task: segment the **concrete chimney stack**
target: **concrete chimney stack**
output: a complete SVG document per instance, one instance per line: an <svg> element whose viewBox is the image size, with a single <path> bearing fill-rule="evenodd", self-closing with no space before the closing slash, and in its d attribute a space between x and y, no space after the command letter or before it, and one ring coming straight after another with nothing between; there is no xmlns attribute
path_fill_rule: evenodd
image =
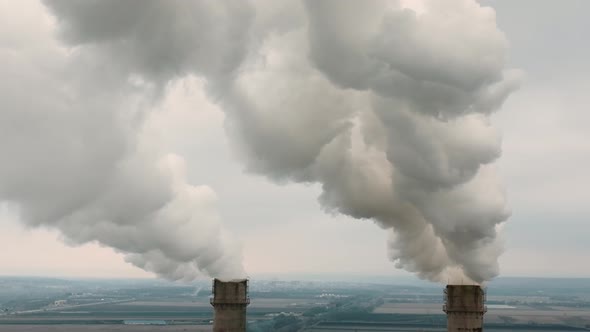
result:
<svg viewBox="0 0 590 332"><path fill-rule="evenodd" d="M483 316L487 309L484 305L485 299L485 293L481 287L477 285L447 285L445 292L445 304L442 308L447 315L447 331L452 332L479 332L483 331Z"/></svg>
<svg viewBox="0 0 590 332"><path fill-rule="evenodd" d="M246 332L246 308L250 302L248 295L248 279L243 279L227 281L222 281L218 279L213 279L213 298L209 301L214 308L214 317L213 332Z"/></svg>

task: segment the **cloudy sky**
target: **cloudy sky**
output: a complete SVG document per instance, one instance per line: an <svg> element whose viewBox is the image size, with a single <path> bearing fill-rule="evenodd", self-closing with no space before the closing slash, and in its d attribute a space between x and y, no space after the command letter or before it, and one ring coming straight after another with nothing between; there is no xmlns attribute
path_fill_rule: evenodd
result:
<svg viewBox="0 0 590 332"><path fill-rule="evenodd" d="M114 130L118 145L158 146L157 150L183 157L181 176L198 198L209 199L210 192L198 186L207 185L215 195L215 213L203 213L199 220L211 220L208 233L241 248L246 272L251 275L370 275L393 276L412 274L395 267L388 257L388 233L369 220L358 220L336 213L326 213L317 199L322 193L321 180L289 181L248 169L235 140L228 132L227 114L211 95L204 76L211 75L205 68L202 75L188 75L171 81L163 93L153 92L154 103L132 99L137 90L127 91L123 102L117 86L96 92L97 80L108 86L117 81L118 70L88 81L85 71L97 58L81 56L62 73L60 61L77 51L75 43L91 43L73 19L65 38L54 12L67 22L71 13L54 1L51 13L43 4L30 0L17 2L0 0L0 71L3 77L0 107L1 152L8 167L0 169L0 177L10 178L12 165L31 170L26 177L38 183L71 171L81 178L102 178L92 167L124 152L105 148L97 158L94 153L75 166L59 166L70 157L59 152L70 147L67 135L55 145L44 145L44 135L27 141L46 126L52 126L51 133L68 132L71 128L63 122L74 115L58 107L41 112L36 111L63 95L81 107L97 109L79 132L84 139L101 138L99 147L107 146L99 132L111 123L107 110L128 107L151 109L136 116L143 117L141 128L128 138L128 129ZM492 117L492 122L502 135L502 155L496 162L506 191L512 214L502 230L503 253L500 257L500 274L506 276L553 276L586 277L590 275L589 258L590 208L587 202L590 179L590 115L588 111L590 82L588 78L590 51L585 35L590 27L586 17L590 4L584 0L570 0L566 5L553 1L486 0L479 3L495 8L498 27L509 41L507 68L519 68L525 73L521 85ZM92 241L82 229L71 226L72 221L84 225L94 222L89 213L74 220L55 222L49 220L55 211L39 203L67 193L74 184L31 186L37 192L47 188L46 196L24 193L20 181L0 180L0 193L5 201L0 207L0 274L105 277L149 277L154 275L137 267L151 263L151 256L124 258L124 253L152 250L137 243L127 247L128 238L107 239L106 231L93 235L100 242ZM171 241L162 240L161 245L180 257L199 248L176 248L174 239L185 236L182 229ZM138 169L132 167L158 153L147 149L146 153L129 159L131 173ZM124 196L145 197L118 189L107 189L106 201ZM19 153L31 146L42 146L34 153L45 154L44 158ZM166 72L142 69L157 83ZM419 1L407 1L403 4L419 12L424 9ZM219 235L214 221L219 220L231 238ZM164 271L167 264L146 268L175 279ZM170 195L172 203L183 204L183 193ZM142 176L161 175L151 168L141 169ZM93 204L93 213L110 204L102 201ZM60 159L41 168L29 166L53 160L52 155ZM140 189L149 192L160 189L160 182ZM72 92L65 80L84 87ZM173 219L178 215L164 211L162 219ZM148 79L139 77L137 86L149 85ZM24 123L16 112L28 112ZM113 212L100 217L118 218L119 214ZM156 219L153 233L163 229ZM131 240L147 234L131 233ZM169 176L176 185L177 172ZM121 205L137 204L138 199ZM83 134L97 131L97 136ZM218 66L214 61L206 68Z"/></svg>

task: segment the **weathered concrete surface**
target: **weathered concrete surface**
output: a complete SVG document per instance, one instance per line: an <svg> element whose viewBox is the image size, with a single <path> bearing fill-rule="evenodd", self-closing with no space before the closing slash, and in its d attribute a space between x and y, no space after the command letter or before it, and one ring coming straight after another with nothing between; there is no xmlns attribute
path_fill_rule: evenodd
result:
<svg viewBox="0 0 590 332"><path fill-rule="evenodd" d="M246 332L246 308L249 303L248 292L248 280L244 279L228 281L222 281L214 278L213 285L213 298L210 300L215 312L214 317L213 332Z"/></svg>
<svg viewBox="0 0 590 332"><path fill-rule="evenodd" d="M484 292L479 285L447 285L445 292L445 303L444 310L447 314L447 331L452 332L479 332L483 331L483 316L486 310L484 303Z"/></svg>

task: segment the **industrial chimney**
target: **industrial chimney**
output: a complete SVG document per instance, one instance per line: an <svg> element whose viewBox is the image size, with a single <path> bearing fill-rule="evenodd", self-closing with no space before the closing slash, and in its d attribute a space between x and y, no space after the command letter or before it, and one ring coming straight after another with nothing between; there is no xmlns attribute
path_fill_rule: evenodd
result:
<svg viewBox="0 0 590 332"><path fill-rule="evenodd" d="M214 308L214 317L213 332L246 332L246 308L250 301L248 294L248 279L242 279L227 281L222 281L218 279L213 279L213 296L210 301L211 304Z"/></svg>
<svg viewBox="0 0 590 332"><path fill-rule="evenodd" d="M445 291L445 304L442 309L447 315L447 331L452 332L479 332L483 331L483 316L487 309L484 305L485 298L485 294L482 288L477 285L447 285Z"/></svg>

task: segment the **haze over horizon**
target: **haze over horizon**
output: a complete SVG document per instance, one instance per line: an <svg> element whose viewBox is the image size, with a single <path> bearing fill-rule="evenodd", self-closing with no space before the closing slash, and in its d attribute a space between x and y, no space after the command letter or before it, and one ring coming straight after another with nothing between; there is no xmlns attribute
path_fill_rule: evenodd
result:
<svg viewBox="0 0 590 332"><path fill-rule="evenodd" d="M590 209L587 204L587 186L590 182L590 116L588 112L590 80L585 73L590 72L590 48L585 41L584 34L590 26L584 15L590 8L590 3L581 0L568 2L568 6L559 6L558 2L532 1L487 0L479 2L496 10L498 28L504 32L509 42L508 67L522 69L526 75L520 90L511 95L491 120L502 133L502 157L497 161L513 214L503 228L505 252L500 257L500 276L590 277L590 266L581 263L589 259ZM274 184L263 177L245 173L224 130L225 113L205 95L203 80L190 76L169 86L165 97L148 119L144 134L151 141L158 141L163 150L183 157L187 183L193 186L207 185L215 191L218 212L224 226L239 238L246 271L252 275L354 275L409 276L413 275L397 268L387 258L385 232L371 222L354 220L347 216L325 214L316 199L321 193L320 185ZM42 228L28 229L21 225L15 205L0 204L0 275L20 275L94 277L150 277L154 275L124 262L122 255L109 248L92 243L69 247L56 231ZM47 9L34 1L13 2L0 1L0 41L5 45L0 51L0 60L23 51L33 40L41 47L49 41L35 40L42 30L46 36L53 23L47 23ZM13 35L14 30L27 37L20 40Z"/></svg>

